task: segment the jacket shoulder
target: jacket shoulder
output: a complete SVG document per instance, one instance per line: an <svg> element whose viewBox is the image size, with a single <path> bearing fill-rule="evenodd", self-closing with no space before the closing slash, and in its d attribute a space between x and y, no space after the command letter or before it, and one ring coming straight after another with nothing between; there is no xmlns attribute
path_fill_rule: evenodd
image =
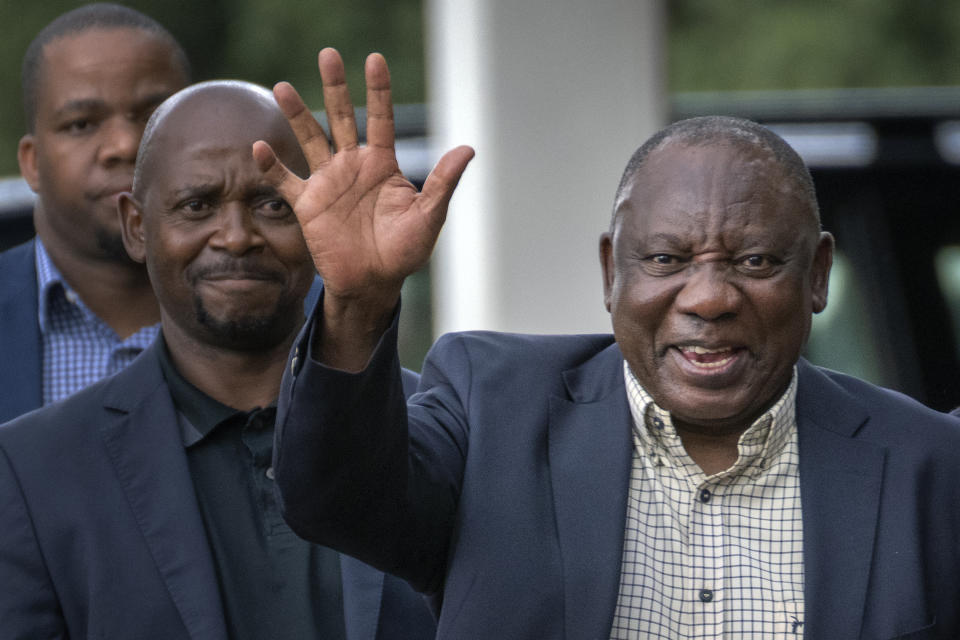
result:
<svg viewBox="0 0 960 640"><path fill-rule="evenodd" d="M0 251L0 264L10 264L14 263L23 264L34 259L35 252L35 240L31 239L19 245Z"/></svg>
<svg viewBox="0 0 960 640"><path fill-rule="evenodd" d="M454 357L468 357L474 362L484 366L514 368L519 366L525 369L555 369L566 370L580 365L614 344L614 336L610 334L551 335L507 333L487 331L452 332L441 336L430 351L427 358L443 359Z"/></svg>
<svg viewBox="0 0 960 640"><path fill-rule="evenodd" d="M0 426L0 448L23 448L29 450L41 450L47 447L42 443L50 442L52 444L66 440L75 441L74 436L87 437L83 434L96 434L97 416L103 413L104 385L101 381L55 403L41 407L20 416Z"/></svg>
<svg viewBox="0 0 960 640"><path fill-rule="evenodd" d="M35 409L0 426L0 447L35 452L51 452L52 456L68 452L70 447L98 437L98 429L110 415L127 411L145 394L164 379L151 349L149 348L126 368L114 375L98 381L65 398L51 404Z"/></svg>
<svg viewBox="0 0 960 640"><path fill-rule="evenodd" d="M855 437L876 441L881 444L906 448L930 446L931 443L950 444L960 455L960 421L957 417L937 411L900 392L882 387L849 375L804 363L800 369L800 392L798 396L798 409L804 407L810 412L811 405L820 404L821 421L829 422L829 413L840 414L839 407L853 407L869 416Z"/></svg>

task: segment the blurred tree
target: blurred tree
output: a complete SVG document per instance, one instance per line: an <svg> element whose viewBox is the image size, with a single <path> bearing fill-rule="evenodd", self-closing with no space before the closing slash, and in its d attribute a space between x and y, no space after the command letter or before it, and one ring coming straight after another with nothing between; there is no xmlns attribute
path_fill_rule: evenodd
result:
<svg viewBox="0 0 960 640"><path fill-rule="evenodd" d="M181 42L193 62L196 81L217 78L239 78L270 86L282 79L294 83L312 109L323 107L315 55L324 46L335 46L344 55L350 86L362 87L363 61L370 51L381 51L388 59L396 87L395 102L423 102L424 96L423 32L420 0L283 0L267 3L260 0L126 0L118 2L145 12L166 26ZM0 106L0 176L18 173L16 154L17 141L24 131L20 84L20 64L26 47L39 30L57 15L86 3L75 0L46 0L42 3L23 0L0 0L0 24L9 25L0 46L0 95L9 96ZM359 106L366 101L361 91L354 91L354 100Z"/></svg>
<svg viewBox="0 0 960 640"><path fill-rule="evenodd" d="M960 38L960 4L938 0L848 0L842 3L824 3L813 0L725 0L666 0L669 15L668 80L672 91L813 88L960 84ZM421 0L281 0L269 3L258 0L130 0L123 2L160 20L180 39L192 59L198 80L220 77L243 78L269 86L282 79L291 81L314 109L323 106L316 71L316 53L322 46L334 46L343 53L356 104L362 104L362 67L367 52L382 51L390 62L398 103L423 101L425 89ZM15 147L23 129L18 70L24 49L37 31L55 16L83 3L76 0L0 0L0 24L9 25L0 45L0 92L9 97L0 107L0 175L16 174Z"/></svg>
<svg viewBox="0 0 960 640"><path fill-rule="evenodd" d="M672 91L781 89L940 85L960 85L960 39L955 37L960 25L960 3L931 0L849 0L845 2L825 3L812 0L780 0L774 3L755 0L667 0L669 22L668 77Z"/></svg>

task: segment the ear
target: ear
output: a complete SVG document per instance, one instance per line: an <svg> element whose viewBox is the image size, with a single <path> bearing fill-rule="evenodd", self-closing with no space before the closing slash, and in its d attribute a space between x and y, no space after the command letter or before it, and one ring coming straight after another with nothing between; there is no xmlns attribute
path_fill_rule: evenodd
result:
<svg viewBox="0 0 960 640"><path fill-rule="evenodd" d="M612 293L615 273L613 257L613 240L611 232L606 232L601 235L599 243L599 254L603 278L604 294L604 305L609 313L611 309Z"/></svg>
<svg viewBox="0 0 960 640"><path fill-rule="evenodd" d="M21 175L34 192L38 192L39 184L39 174L37 166L36 144L35 135L27 133L21 138L18 145L17 156Z"/></svg>
<svg viewBox="0 0 960 640"><path fill-rule="evenodd" d="M815 314L823 311L827 304L829 279L832 263L834 240L833 236L827 232L821 232L811 269L812 309Z"/></svg>
<svg viewBox="0 0 960 640"><path fill-rule="evenodd" d="M139 263L144 263L146 254L145 248L142 206L129 192L120 194L118 202L118 213L120 217L121 231L124 247L131 259Z"/></svg>

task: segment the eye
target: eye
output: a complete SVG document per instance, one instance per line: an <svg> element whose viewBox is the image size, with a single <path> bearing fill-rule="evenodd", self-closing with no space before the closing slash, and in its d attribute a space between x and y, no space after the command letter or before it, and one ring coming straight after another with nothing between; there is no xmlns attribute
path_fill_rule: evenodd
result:
<svg viewBox="0 0 960 640"><path fill-rule="evenodd" d="M198 198L191 198L180 203L175 208L179 211L190 217L199 217L208 214L211 209L211 203L206 200Z"/></svg>
<svg viewBox="0 0 960 640"><path fill-rule="evenodd" d="M152 115L158 105L153 105L149 107L133 113L129 115L130 120L135 122L146 123Z"/></svg>
<svg viewBox="0 0 960 640"><path fill-rule="evenodd" d="M290 207L284 199L275 198L264 200L257 205L257 211L262 215L269 218L280 219L287 217L293 212Z"/></svg>
<svg viewBox="0 0 960 640"><path fill-rule="evenodd" d="M83 135L91 132L94 128L94 122L88 118L76 118L65 123L62 128L63 130L72 135Z"/></svg>
<svg viewBox="0 0 960 640"><path fill-rule="evenodd" d="M762 276L771 274L781 262L771 256L760 254L751 254L738 258L735 262L736 267L741 271L749 274Z"/></svg>
<svg viewBox="0 0 960 640"><path fill-rule="evenodd" d="M643 258L644 270L653 275L668 275L680 271L684 266L686 262L685 258L677 255L664 253L654 253Z"/></svg>
<svg viewBox="0 0 960 640"><path fill-rule="evenodd" d="M665 265L674 264L678 262L678 257L667 254L654 254L647 259L652 262L659 265Z"/></svg>

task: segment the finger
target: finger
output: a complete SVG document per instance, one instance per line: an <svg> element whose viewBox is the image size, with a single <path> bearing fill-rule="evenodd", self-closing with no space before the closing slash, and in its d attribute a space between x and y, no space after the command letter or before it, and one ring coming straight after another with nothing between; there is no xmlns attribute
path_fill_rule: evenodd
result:
<svg viewBox="0 0 960 640"><path fill-rule="evenodd" d="M395 133L389 71L384 57L378 53L371 53L366 60L365 71L367 98L367 145L392 149L394 145Z"/></svg>
<svg viewBox="0 0 960 640"><path fill-rule="evenodd" d="M456 187L468 164L474 156L474 150L468 146L460 146L443 155L426 180L420 195L422 199L421 205L425 210L433 212L436 223L442 224L445 218L447 207Z"/></svg>
<svg viewBox="0 0 960 640"><path fill-rule="evenodd" d="M276 85L273 91L276 102L287 119L297 138L306 159L312 171L325 162L329 161L331 155L329 143L322 128L313 116L294 87L286 82L281 82Z"/></svg>
<svg viewBox="0 0 960 640"><path fill-rule="evenodd" d="M349 94L342 60L338 52L332 48L325 48L319 52L318 61L323 87L324 105L328 120L332 140L336 150L350 149L357 146L357 131L353 107Z"/></svg>
<svg viewBox="0 0 960 640"><path fill-rule="evenodd" d="M268 183L274 186L281 197L293 206L305 188L305 182L289 170L279 159L269 144L259 139L253 145L252 152L254 160Z"/></svg>

